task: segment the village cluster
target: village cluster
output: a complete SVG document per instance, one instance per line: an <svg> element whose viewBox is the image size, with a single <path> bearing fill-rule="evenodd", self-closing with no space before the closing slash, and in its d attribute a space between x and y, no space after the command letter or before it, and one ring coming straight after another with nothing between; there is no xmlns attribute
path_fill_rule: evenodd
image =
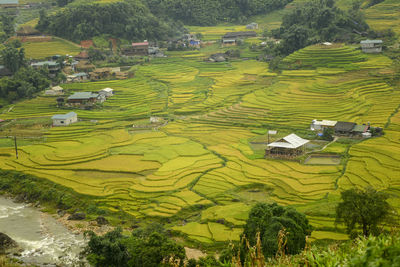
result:
<svg viewBox="0 0 400 267"><path fill-rule="evenodd" d="M318 136L322 136L324 131L329 130L333 135L337 136L353 138L368 138L372 137L372 134L382 134L382 128L376 127L371 127L369 123L365 124L359 125L353 122L336 121L324 120L313 120L310 127L310 130L316 132ZM293 133L291 134L271 143L268 143L265 155L266 157L283 158L293 158L302 155L306 150L306 145L311 141L302 138Z"/></svg>

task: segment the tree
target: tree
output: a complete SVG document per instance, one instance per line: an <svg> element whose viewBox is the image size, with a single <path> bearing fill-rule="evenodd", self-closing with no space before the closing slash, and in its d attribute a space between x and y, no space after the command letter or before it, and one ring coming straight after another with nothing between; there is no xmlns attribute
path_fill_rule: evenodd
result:
<svg viewBox="0 0 400 267"><path fill-rule="evenodd" d="M12 46L7 45L6 48L1 51L0 54L2 58L4 66L10 70L13 74L17 72L20 68L26 65L25 58L24 48L22 48L18 49Z"/></svg>
<svg viewBox="0 0 400 267"><path fill-rule="evenodd" d="M10 15L6 14L2 14L0 18L0 20L2 24L3 31L4 31L7 37L9 37L13 35L15 31L14 22L14 17Z"/></svg>
<svg viewBox="0 0 400 267"><path fill-rule="evenodd" d="M273 204L258 203L250 210L249 217L244 228L244 234L252 247L258 242L256 236L259 231L263 253L265 257L270 257L275 255L278 250L278 235L280 231L285 229L288 234L286 235L287 241L286 246L283 248L285 253L294 254L299 253L305 247L306 241L306 236L310 235L312 229L308 222L308 220L304 214L297 212L294 208L280 206L275 203Z"/></svg>
<svg viewBox="0 0 400 267"><path fill-rule="evenodd" d="M364 236L374 235L378 234L378 226L385 221L390 221L394 212L394 210L387 201L388 195L382 192L378 192L372 188L367 188L366 190L354 189L355 188L341 192L342 202L339 203L336 209L336 223L344 223L346 226L349 234L353 232L358 226L361 227Z"/></svg>
<svg viewBox="0 0 400 267"><path fill-rule="evenodd" d="M322 136L322 139L329 141L332 141L334 138L333 139L334 129L330 128L324 128Z"/></svg>

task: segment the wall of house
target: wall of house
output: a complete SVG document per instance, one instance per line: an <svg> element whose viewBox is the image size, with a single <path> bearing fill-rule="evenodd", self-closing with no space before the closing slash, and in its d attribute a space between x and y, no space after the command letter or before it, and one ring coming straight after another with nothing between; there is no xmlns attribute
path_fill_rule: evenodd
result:
<svg viewBox="0 0 400 267"><path fill-rule="evenodd" d="M77 122L77 117L75 117L77 116L66 119L53 119L53 126L66 126L73 123Z"/></svg>

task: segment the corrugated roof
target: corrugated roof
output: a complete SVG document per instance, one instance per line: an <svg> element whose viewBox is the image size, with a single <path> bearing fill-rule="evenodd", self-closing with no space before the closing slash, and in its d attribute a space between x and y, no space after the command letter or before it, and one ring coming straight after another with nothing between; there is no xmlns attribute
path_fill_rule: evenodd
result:
<svg viewBox="0 0 400 267"><path fill-rule="evenodd" d="M53 66L57 66L60 64L54 61L43 61L41 62L33 63L30 65L35 66L46 66L44 65Z"/></svg>
<svg viewBox="0 0 400 267"><path fill-rule="evenodd" d="M334 126L336 125L337 121L324 120L320 121L316 120L313 120L313 125L329 126L333 127Z"/></svg>
<svg viewBox="0 0 400 267"><path fill-rule="evenodd" d="M89 75L83 72L79 72L81 73L77 73L70 75L74 77L80 77L87 76Z"/></svg>
<svg viewBox="0 0 400 267"><path fill-rule="evenodd" d="M269 147L275 147L288 148L295 149L304 145L310 141L300 137L295 134L290 134L279 141L268 144Z"/></svg>
<svg viewBox="0 0 400 267"><path fill-rule="evenodd" d="M143 42L139 43L132 43L132 47L138 46L142 46L149 45L149 43L147 42Z"/></svg>
<svg viewBox="0 0 400 267"><path fill-rule="evenodd" d="M74 112L70 112L66 114L59 114L52 116L52 119L57 119L61 120L65 119L63 120L68 119L76 116L78 115Z"/></svg>
<svg viewBox="0 0 400 267"><path fill-rule="evenodd" d="M87 92L77 92L67 98L69 99L67 100L85 99L96 98L98 97L98 95L97 93Z"/></svg>
<svg viewBox="0 0 400 267"><path fill-rule="evenodd" d="M338 121L334 128L335 130L336 131L351 132L354 127L356 124L357 123L347 122L343 122L339 121L339 123Z"/></svg>
<svg viewBox="0 0 400 267"><path fill-rule="evenodd" d="M352 131L355 132L360 132L362 133L367 131L368 127L367 125L355 125Z"/></svg>
<svg viewBox="0 0 400 267"><path fill-rule="evenodd" d="M113 92L113 89L111 88L103 88L105 89L101 89L100 91L109 92Z"/></svg>
<svg viewBox="0 0 400 267"><path fill-rule="evenodd" d="M371 44L373 43L380 44L384 42L381 40L364 40L359 43L364 44Z"/></svg>
<svg viewBox="0 0 400 267"><path fill-rule="evenodd" d="M51 88L53 91L61 91L64 89L60 86L55 86Z"/></svg>
<svg viewBox="0 0 400 267"><path fill-rule="evenodd" d="M17 5L19 4L19 1L17 0L0 0L0 5L8 5L12 4Z"/></svg>

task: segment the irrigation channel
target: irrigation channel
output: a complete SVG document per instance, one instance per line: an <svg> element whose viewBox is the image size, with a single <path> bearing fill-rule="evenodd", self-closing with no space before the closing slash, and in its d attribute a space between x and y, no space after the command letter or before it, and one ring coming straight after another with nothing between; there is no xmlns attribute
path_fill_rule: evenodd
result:
<svg viewBox="0 0 400 267"><path fill-rule="evenodd" d="M16 203L9 199L0 196L0 232L5 233L18 243L19 247L21 248L21 252L16 254L14 257L29 265L42 266L81 266L79 254L85 244L85 242L82 235L77 235L71 232L50 215L42 212L35 208L29 206L23 203Z"/></svg>

